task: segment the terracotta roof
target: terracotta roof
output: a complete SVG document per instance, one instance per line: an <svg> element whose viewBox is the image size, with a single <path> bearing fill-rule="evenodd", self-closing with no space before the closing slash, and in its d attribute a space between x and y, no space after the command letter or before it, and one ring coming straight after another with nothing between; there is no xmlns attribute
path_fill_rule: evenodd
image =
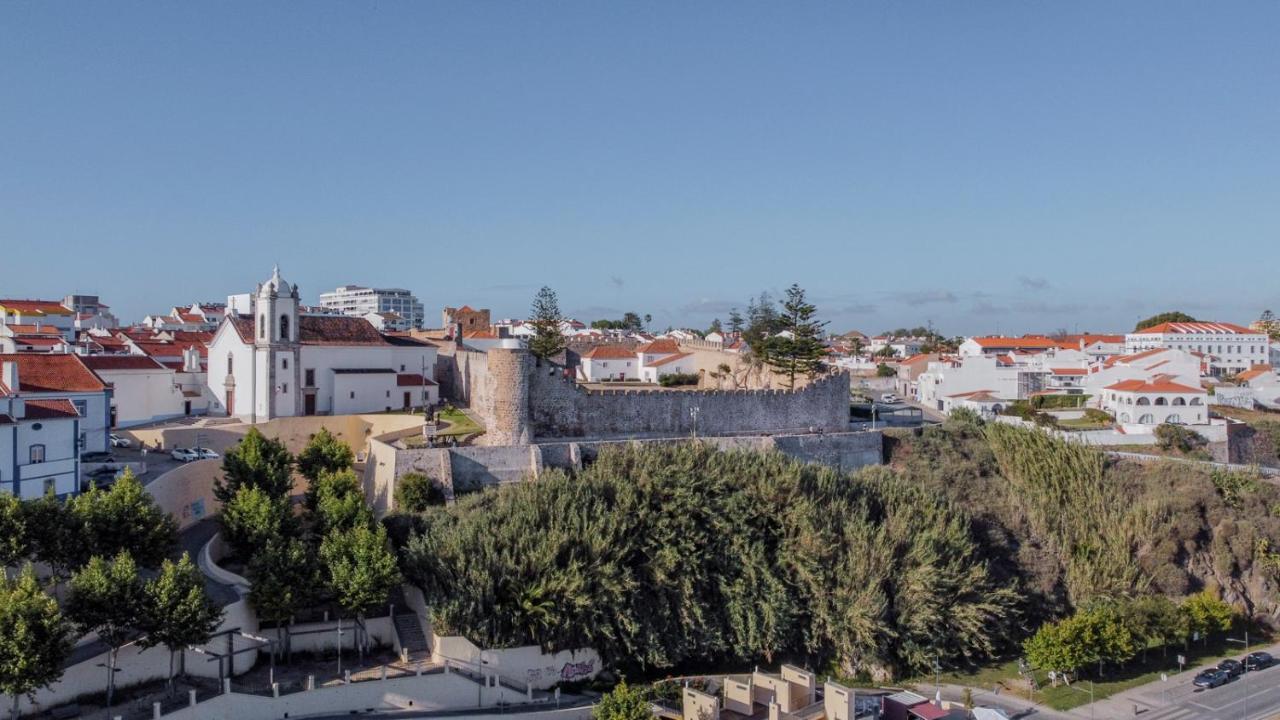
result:
<svg viewBox="0 0 1280 720"><path fill-rule="evenodd" d="M0 309L8 311L14 311L24 314L34 314L67 316L75 314L73 310L66 307L57 301L35 300L0 299Z"/></svg>
<svg viewBox="0 0 1280 720"><path fill-rule="evenodd" d="M6 326L14 335L60 335L62 331L55 327L47 325L36 326L35 324L10 324Z"/></svg>
<svg viewBox="0 0 1280 720"><path fill-rule="evenodd" d="M1124 335L1090 334L1079 334L1077 335L1066 335L1056 339L1057 347L1064 349L1079 349L1081 343L1086 346L1092 345L1096 343L1117 344L1123 344L1125 340Z"/></svg>
<svg viewBox="0 0 1280 720"><path fill-rule="evenodd" d="M667 338L657 339L639 348L637 352L647 354L671 354L680 352L677 341Z"/></svg>
<svg viewBox="0 0 1280 720"><path fill-rule="evenodd" d="M948 396L948 397L960 399L975 399L973 400L985 399L983 396L992 400L996 399L992 394L994 391L987 389L981 389L983 390L978 390L955 394Z"/></svg>
<svg viewBox="0 0 1280 720"><path fill-rule="evenodd" d="M488 330L476 330L472 331L464 332L464 339L499 339L498 335Z"/></svg>
<svg viewBox="0 0 1280 720"><path fill-rule="evenodd" d="M1259 332L1231 323L1203 322L1166 322L1136 332L1133 334L1260 334Z"/></svg>
<svg viewBox="0 0 1280 720"><path fill-rule="evenodd" d="M597 345L587 352L582 357L596 360L625 359L634 359L638 356L636 350L619 345Z"/></svg>
<svg viewBox="0 0 1280 720"><path fill-rule="evenodd" d="M1119 392L1150 393L1186 393L1203 394L1205 389L1192 387L1171 381L1164 376L1158 376L1150 381L1139 379L1124 380L1104 388L1106 390L1111 390Z"/></svg>
<svg viewBox="0 0 1280 720"><path fill-rule="evenodd" d="M71 354L0 354L0 363L17 361L18 365L20 392L94 392L103 390L107 387L96 374L86 366L79 356Z"/></svg>
<svg viewBox="0 0 1280 720"><path fill-rule="evenodd" d="M1052 368L1051 372L1056 375L1067 375L1071 376L1078 375L1086 375L1088 371L1084 368Z"/></svg>
<svg viewBox="0 0 1280 720"><path fill-rule="evenodd" d="M1236 380L1247 381L1271 372L1272 368L1270 365L1265 364L1254 366L1249 370L1240 373L1236 376Z"/></svg>
<svg viewBox="0 0 1280 720"><path fill-rule="evenodd" d="M13 338L16 343L31 346L40 346L51 347L62 343L65 341L60 337L28 336Z"/></svg>
<svg viewBox="0 0 1280 720"><path fill-rule="evenodd" d="M25 419L53 419L78 418L79 414L74 405L67 399L36 399L25 401Z"/></svg>
<svg viewBox="0 0 1280 720"><path fill-rule="evenodd" d="M300 343L311 345L356 346L383 346L392 344L385 339L372 324L362 318L336 315L303 315L298 318ZM237 315L229 318L243 342L252 343L256 334L256 323L253 317L243 315Z"/></svg>
<svg viewBox="0 0 1280 720"><path fill-rule="evenodd" d="M1006 337L975 337L971 339L984 349L993 348L1025 349L1030 348L1046 349L1056 347L1057 342L1047 337L1037 336L1031 337L1014 338Z"/></svg>
<svg viewBox="0 0 1280 720"><path fill-rule="evenodd" d="M655 367L665 365L692 356L688 353L678 353L673 355L669 355L649 363L649 367Z"/></svg>
<svg viewBox="0 0 1280 720"><path fill-rule="evenodd" d="M429 386L436 386L435 382L429 379L424 379L421 374L413 373L402 373L397 375L397 385L407 387L416 387L424 385Z"/></svg>
<svg viewBox="0 0 1280 720"><path fill-rule="evenodd" d="M1167 348L1154 348L1148 350L1125 356L1115 356L1110 358L1105 361L1105 366L1110 367L1118 363L1130 363L1157 355L1158 354L1171 351Z"/></svg>
<svg viewBox="0 0 1280 720"><path fill-rule="evenodd" d="M912 365L922 361L930 361L938 359L937 354L920 353L919 354L913 355L899 362L900 365Z"/></svg>
<svg viewBox="0 0 1280 720"><path fill-rule="evenodd" d="M162 370L166 368L149 356L133 355L100 355L96 356L83 356L82 359L86 366L95 371L132 370Z"/></svg>
<svg viewBox="0 0 1280 720"><path fill-rule="evenodd" d="M416 346L421 347L435 347L435 344L426 339L417 338L405 333L385 333L382 338L391 345L412 347Z"/></svg>

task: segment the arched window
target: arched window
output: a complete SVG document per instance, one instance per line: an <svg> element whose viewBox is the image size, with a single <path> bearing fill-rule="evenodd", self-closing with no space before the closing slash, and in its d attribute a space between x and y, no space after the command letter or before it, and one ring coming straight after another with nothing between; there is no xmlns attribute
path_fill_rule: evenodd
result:
<svg viewBox="0 0 1280 720"><path fill-rule="evenodd" d="M1123 423L1130 423L1130 415L1127 413L1122 413L1119 420Z"/></svg>
<svg viewBox="0 0 1280 720"><path fill-rule="evenodd" d="M1157 397L1154 404L1158 406L1164 406L1168 404L1166 397Z"/></svg>
<svg viewBox="0 0 1280 720"><path fill-rule="evenodd" d="M233 375L233 354L229 352L227 356L226 369L226 375Z"/></svg>
<svg viewBox="0 0 1280 720"><path fill-rule="evenodd" d="M1145 397L1141 397L1137 399L1137 405L1142 406L1146 406L1151 404L1149 398Z"/></svg>
<svg viewBox="0 0 1280 720"><path fill-rule="evenodd" d="M1179 414L1176 413L1168 415L1165 421L1170 424L1178 425L1183 424Z"/></svg>
<svg viewBox="0 0 1280 720"><path fill-rule="evenodd" d="M280 340L290 340L289 329L289 319L288 315L280 315Z"/></svg>
<svg viewBox="0 0 1280 720"><path fill-rule="evenodd" d="M259 339L266 339L266 320L265 315L261 315L259 319Z"/></svg>
<svg viewBox="0 0 1280 720"><path fill-rule="evenodd" d="M1190 401L1190 405L1194 406L1198 406L1202 404L1200 398L1196 397Z"/></svg>
<svg viewBox="0 0 1280 720"><path fill-rule="evenodd" d="M1178 406L1185 406L1186 402L1184 398L1180 397L1176 397L1172 400L1171 405Z"/></svg>
<svg viewBox="0 0 1280 720"><path fill-rule="evenodd" d="M1154 419L1153 415L1148 413L1141 416L1138 421L1139 424L1154 424Z"/></svg>

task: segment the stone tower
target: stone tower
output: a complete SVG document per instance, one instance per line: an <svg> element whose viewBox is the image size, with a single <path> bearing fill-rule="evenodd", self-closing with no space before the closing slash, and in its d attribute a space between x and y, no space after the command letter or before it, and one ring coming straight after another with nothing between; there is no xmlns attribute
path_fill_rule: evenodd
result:
<svg viewBox="0 0 1280 720"><path fill-rule="evenodd" d="M529 444L532 440L529 406L529 374L532 370L532 357L524 348L500 348L494 347L487 352L487 368L490 385L488 395L491 406L491 426L486 431L486 445L512 445Z"/></svg>
<svg viewBox="0 0 1280 720"><path fill-rule="evenodd" d="M298 325L299 289L282 279L277 265L270 280L259 286L254 302L255 325L254 354L255 382L257 389L253 411L255 423L276 417L299 415L300 394L297 380L299 360L299 329Z"/></svg>

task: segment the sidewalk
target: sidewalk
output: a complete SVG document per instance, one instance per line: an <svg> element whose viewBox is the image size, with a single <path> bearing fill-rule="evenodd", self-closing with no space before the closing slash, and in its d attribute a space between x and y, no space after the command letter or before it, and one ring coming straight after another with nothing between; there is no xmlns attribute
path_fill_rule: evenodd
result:
<svg viewBox="0 0 1280 720"><path fill-rule="evenodd" d="M981 688L958 685L942 684L941 689L943 700L961 702L965 688L970 688L975 706L999 708L1004 711L1011 719L1032 718L1051 720L1071 720L1072 715L1029 701L1010 692L995 693ZM933 698L933 692L924 692L933 689L933 686L920 685L916 692L929 698Z"/></svg>

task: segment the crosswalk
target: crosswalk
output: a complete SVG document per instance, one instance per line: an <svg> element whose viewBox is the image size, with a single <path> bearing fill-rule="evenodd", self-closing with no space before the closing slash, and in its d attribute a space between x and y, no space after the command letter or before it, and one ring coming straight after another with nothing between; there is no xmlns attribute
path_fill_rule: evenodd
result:
<svg viewBox="0 0 1280 720"><path fill-rule="evenodd" d="M1141 714L1147 720L1200 720L1206 716L1195 709L1182 706L1172 706Z"/></svg>

